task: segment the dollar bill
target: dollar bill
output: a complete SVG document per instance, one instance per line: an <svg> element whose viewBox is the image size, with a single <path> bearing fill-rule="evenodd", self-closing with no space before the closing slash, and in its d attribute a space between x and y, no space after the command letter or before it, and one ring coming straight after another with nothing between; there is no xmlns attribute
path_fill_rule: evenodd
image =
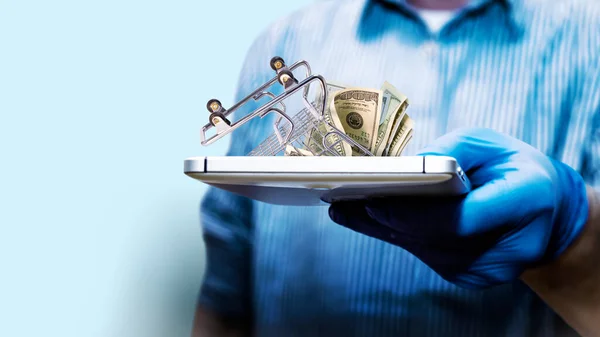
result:
<svg viewBox="0 0 600 337"><path fill-rule="evenodd" d="M287 156L314 156L312 155L314 154L307 150L294 147L294 146L288 144L285 148L284 155Z"/></svg>
<svg viewBox="0 0 600 337"><path fill-rule="evenodd" d="M414 125L413 121L406 113L400 122L395 133L391 142L389 142L389 151L387 151L387 156L400 156L402 152L412 137L412 134Z"/></svg>
<svg viewBox="0 0 600 337"><path fill-rule="evenodd" d="M329 152L330 148L340 156L351 156L352 152L350 145L335 133L330 134L324 141L323 136L335 130L331 126L343 133L344 129L343 126L337 114L332 113L330 107L334 97L335 93L345 89L345 86L338 84L328 83L327 88L327 101L324 108L324 119L326 123L319 123L316 128L312 128L307 138L308 140L306 146L314 153L320 155L335 155ZM318 103L322 102L323 98L320 91L317 100Z"/></svg>
<svg viewBox="0 0 600 337"><path fill-rule="evenodd" d="M373 151L373 155L380 156L386 155L383 152L387 149L393 135L392 130L397 123L401 121L409 104L407 97L399 92L396 88L386 81L381 88L383 95L383 101L380 125L379 123L376 143Z"/></svg>
<svg viewBox="0 0 600 337"><path fill-rule="evenodd" d="M375 146L376 136L378 126L381 115L382 100L383 96L381 90L377 90L362 88L349 88L340 91L334 94L333 101L330 107L331 115L338 115L346 135L365 148L372 152ZM352 146L352 155L359 156L365 154L358 147Z"/></svg>
<svg viewBox="0 0 600 337"><path fill-rule="evenodd" d="M392 153L390 153L390 156L401 156L404 150L412 138L413 136L413 131L412 129L408 131L406 137L401 141L400 145L396 147Z"/></svg>

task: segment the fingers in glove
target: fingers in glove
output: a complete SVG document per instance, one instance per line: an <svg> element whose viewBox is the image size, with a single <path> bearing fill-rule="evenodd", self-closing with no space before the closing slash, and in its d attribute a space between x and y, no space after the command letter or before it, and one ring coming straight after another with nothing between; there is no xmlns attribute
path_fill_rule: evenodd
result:
<svg viewBox="0 0 600 337"><path fill-rule="evenodd" d="M331 205L329 209L329 215L332 220L333 221L347 228L359 233L393 244L398 244L397 240L399 236L398 232L393 229L378 222L369 216L364 202L338 202Z"/></svg>

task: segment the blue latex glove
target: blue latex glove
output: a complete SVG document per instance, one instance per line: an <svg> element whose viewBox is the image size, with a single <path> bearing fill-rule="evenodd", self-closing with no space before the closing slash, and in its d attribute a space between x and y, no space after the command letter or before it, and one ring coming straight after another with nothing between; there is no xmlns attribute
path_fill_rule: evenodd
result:
<svg viewBox="0 0 600 337"><path fill-rule="evenodd" d="M472 182L473 190L465 196L438 198L397 197L355 202L341 202L330 206L329 214L333 221L353 230L401 247L413 254L448 281L465 288L483 288L517 279L524 270L552 259L559 255L578 237L588 217L588 204L585 184L581 176L568 166L552 159L530 146L516 139L489 129L461 129L441 137L419 155L441 155L455 157Z"/></svg>

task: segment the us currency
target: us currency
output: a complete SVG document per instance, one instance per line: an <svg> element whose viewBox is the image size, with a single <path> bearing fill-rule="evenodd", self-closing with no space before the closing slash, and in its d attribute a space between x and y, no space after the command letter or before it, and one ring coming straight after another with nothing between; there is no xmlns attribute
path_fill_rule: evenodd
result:
<svg viewBox="0 0 600 337"><path fill-rule="evenodd" d="M409 104L407 97L399 92L396 88L386 81L383 85L381 89L383 93L383 103L381 115L381 120L378 129L376 143L373 154L377 156L386 156L393 136L392 130L397 123L403 119L406 109Z"/></svg>
<svg viewBox="0 0 600 337"><path fill-rule="evenodd" d="M383 95L382 91L378 90L362 88L348 88L335 93L333 100L330 106L331 115L338 115L346 135L365 148L372 152L375 146L377 130L381 116L382 99ZM363 152L357 146L352 146L352 155L363 155Z"/></svg>
<svg viewBox="0 0 600 337"><path fill-rule="evenodd" d="M324 107L324 120L328 123L319 123L316 129L312 127L308 137L308 141L306 145L313 153L327 155L333 155L326 151L326 147L330 144L334 144L332 149L340 156L351 156L352 150L349 143L343 141L336 133L331 133L323 142L323 135L335 130L328 125L331 125L341 132L341 131L345 131L338 115L332 112L330 108L331 104L333 101L335 93L345 89L345 86L339 84L327 83L327 100ZM322 102L322 95L320 92L317 98L317 102Z"/></svg>
<svg viewBox="0 0 600 337"><path fill-rule="evenodd" d="M307 150L303 149L297 148L288 144L287 146L286 144L284 155L287 156L314 156L312 155L314 154Z"/></svg>
<svg viewBox="0 0 600 337"><path fill-rule="evenodd" d="M412 137L414 122L406 113L401 121L397 125L395 128L397 129L394 133L393 139L389 143L389 150L387 153L388 156L399 156L402 152Z"/></svg>
<svg viewBox="0 0 600 337"><path fill-rule="evenodd" d="M406 136L399 144L390 154L390 156L400 156L412 138L413 136L413 131L412 129L408 131Z"/></svg>

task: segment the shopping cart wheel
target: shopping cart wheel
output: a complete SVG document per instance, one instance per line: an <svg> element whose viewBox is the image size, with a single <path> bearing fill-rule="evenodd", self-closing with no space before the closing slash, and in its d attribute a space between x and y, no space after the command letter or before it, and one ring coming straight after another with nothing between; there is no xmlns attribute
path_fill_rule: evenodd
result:
<svg viewBox="0 0 600 337"><path fill-rule="evenodd" d="M223 122L228 125L231 125L230 121L225 117L223 113L215 112L216 113L211 113L209 117L209 121L212 126L216 126L217 123Z"/></svg>
<svg viewBox="0 0 600 337"><path fill-rule="evenodd" d="M278 79L279 83L283 85L285 89L289 87L297 82L292 72L286 69L285 70L281 70L278 75Z"/></svg>
<svg viewBox="0 0 600 337"><path fill-rule="evenodd" d="M282 68L286 66L284 61L283 58L279 57L280 56L276 56L272 58L270 62L270 65L273 70L277 71Z"/></svg>
<svg viewBox="0 0 600 337"><path fill-rule="evenodd" d="M209 112L219 112L223 110L223 109L222 105L220 101L216 99L212 99L207 102L207 108Z"/></svg>

